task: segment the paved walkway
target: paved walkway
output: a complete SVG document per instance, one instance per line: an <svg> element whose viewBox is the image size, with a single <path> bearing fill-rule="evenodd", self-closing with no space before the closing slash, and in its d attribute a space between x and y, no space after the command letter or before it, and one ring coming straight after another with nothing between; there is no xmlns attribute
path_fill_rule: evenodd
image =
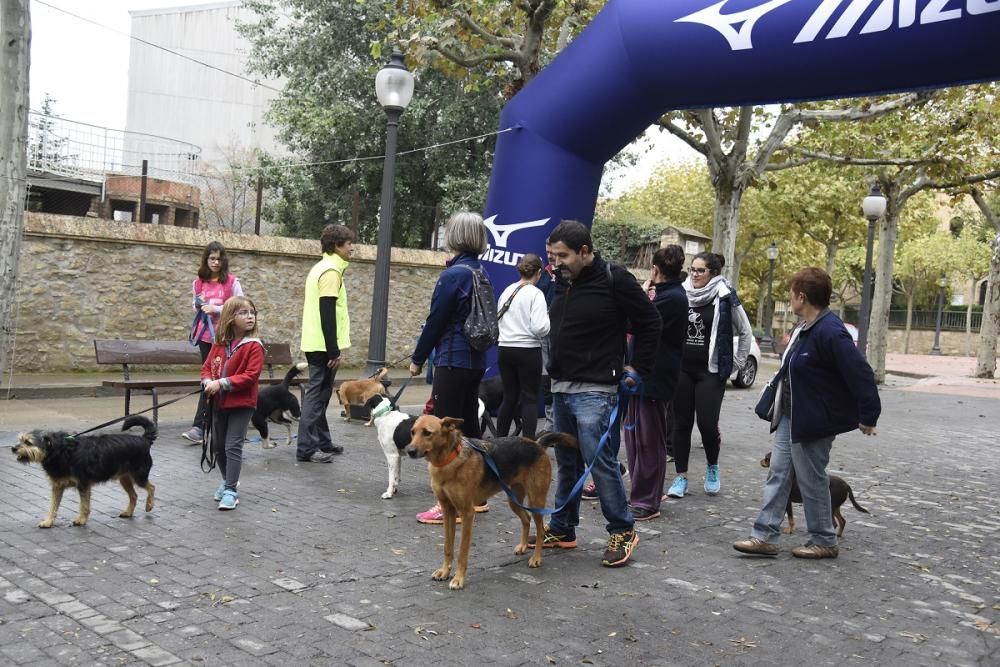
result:
<svg viewBox="0 0 1000 667"><path fill-rule="evenodd" d="M499 496L477 521L466 591L452 592L429 576L440 560L441 528L418 525L412 517L432 503L425 464L406 460L399 496L383 501L387 470L373 430L330 419L347 452L328 465L297 464L290 448L247 447L239 510L220 514L211 498L218 476L198 470L199 450L179 439L194 406L182 402L163 411L155 456L156 509L128 521L116 517L125 499L117 484L96 489L90 523L83 529L68 525L78 506L74 493L67 493L55 528L35 528L48 504L48 483L38 466L0 465L0 661L10 664L219 665L446 665L712 665L975 665L1000 664L1000 494L1000 465L996 456L997 410L994 400L913 392L890 386L883 389L884 413L876 438L852 434L837 438L830 470L848 480L870 516L845 507L848 523L837 561L797 561L785 551L772 561L740 557L730 544L747 533L760 499L765 474L757 462L770 447L766 428L751 412L758 391L728 391L723 408L722 495L712 498L701 492L701 449L692 452L692 495L666 503L662 518L640 525L641 541L630 566L613 571L598 564L607 534L597 503L584 503L577 550L547 553L541 569L527 569L525 557L513 555L517 523ZM0 443L11 443L17 430L41 425L74 429L117 414L121 398L0 401ZM785 548L805 541L801 506L797 534L782 539ZM415 385L403 398L415 408L423 400Z"/></svg>

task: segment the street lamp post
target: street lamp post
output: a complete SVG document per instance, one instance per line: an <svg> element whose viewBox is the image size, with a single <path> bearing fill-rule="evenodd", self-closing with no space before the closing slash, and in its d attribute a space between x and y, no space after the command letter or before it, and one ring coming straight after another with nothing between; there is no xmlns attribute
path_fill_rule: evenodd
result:
<svg viewBox="0 0 1000 667"><path fill-rule="evenodd" d="M865 197L862 203L863 212L868 221L868 228L861 300L858 325L858 348L867 359L867 344L871 313L872 271L872 261L875 226L879 218L884 215L887 203L879 188L879 184L877 182L872 185L869 195Z"/></svg>
<svg viewBox="0 0 1000 667"><path fill-rule="evenodd" d="M392 221L394 194L395 163L399 119L412 98L414 89L414 77L405 65L403 54L398 49L393 51L390 62L377 73L375 81L376 95L387 116L386 146L381 193L381 200L374 287L373 292L368 357L366 364L366 374L370 375L386 364L387 325L390 259L392 236Z"/></svg>
<svg viewBox="0 0 1000 667"><path fill-rule="evenodd" d="M940 339L941 330L945 289L948 283L946 277L942 276L938 282L938 298L936 324L934 341L930 353L930 355L941 356Z"/></svg>
<svg viewBox="0 0 1000 667"><path fill-rule="evenodd" d="M767 297L764 307L764 334L761 340L761 347L769 346L772 352L776 352L775 345L772 335L773 305L772 293L774 270L775 263L779 253L776 243L772 241L766 252L769 263L769 267L767 289Z"/></svg>

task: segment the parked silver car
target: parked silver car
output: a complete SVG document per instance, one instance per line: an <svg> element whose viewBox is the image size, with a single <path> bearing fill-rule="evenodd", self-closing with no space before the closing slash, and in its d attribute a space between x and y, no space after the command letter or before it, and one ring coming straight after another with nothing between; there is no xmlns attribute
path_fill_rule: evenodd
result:
<svg viewBox="0 0 1000 667"><path fill-rule="evenodd" d="M734 386L740 388L750 388L755 382L758 371L761 354L759 346L755 338L751 338L751 345L749 354L746 363L742 369L734 369L730 379ZM734 353L738 346L738 337L734 335L733 342L733 347Z"/></svg>

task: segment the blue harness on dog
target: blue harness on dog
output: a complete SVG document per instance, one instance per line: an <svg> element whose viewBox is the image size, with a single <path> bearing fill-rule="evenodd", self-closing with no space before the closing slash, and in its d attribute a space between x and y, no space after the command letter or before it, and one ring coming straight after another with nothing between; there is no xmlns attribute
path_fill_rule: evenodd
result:
<svg viewBox="0 0 1000 667"><path fill-rule="evenodd" d="M580 493L586 479L591 472L601 450L610 438L611 429L615 428L620 410L627 404L629 397L638 392L641 384L641 376L629 370L624 375L618 389L618 400L610 415L609 422L609 427L602 436L596 449L593 460L586 467L581 477L577 480L566 501L560 506L556 508L539 508L527 507L520 502L509 487L503 480L495 462L485 447L480 443L463 438L464 442L483 457L485 463L497 479L498 483L512 502L528 512L545 516L551 515L561 511ZM634 380L634 385L630 386L625 383L626 377Z"/></svg>

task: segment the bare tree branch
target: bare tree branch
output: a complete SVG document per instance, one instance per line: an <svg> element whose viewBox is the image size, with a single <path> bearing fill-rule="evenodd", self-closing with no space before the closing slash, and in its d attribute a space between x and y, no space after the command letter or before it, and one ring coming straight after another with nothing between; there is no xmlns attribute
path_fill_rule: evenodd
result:
<svg viewBox="0 0 1000 667"><path fill-rule="evenodd" d="M461 23L467 27L470 31L479 36L485 41L490 44L507 48L513 50L517 49L517 43L513 38L501 37L489 31L478 23L463 9L455 11L455 15Z"/></svg>
<svg viewBox="0 0 1000 667"><path fill-rule="evenodd" d="M713 108L700 109L693 112L702 128L705 133L706 139L705 143L708 150L707 156L717 164L721 164L725 160L726 156L722 149L721 138L718 132L718 127Z"/></svg>
<svg viewBox="0 0 1000 667"><path fill-rule="evenodd" d="M704 143L699 141L693 136L685 130L671 121L661 118L657 123L658 125L683 141L696 151L708 157L708 148Z"/></svg>
<svg viewBox="0 0 1000 667"><path fill-rule="evenodd" d="M933 189L949 189L962 187L993 180L1000 179L1000 168L986 173L963 177L957 180L949 182L941 182L928 179L927 183L925 187Z"/></svg>
<svg viewBox="0 0 1000 667"><path fill-rule="evenodd" d="M873 118L887 114L900 109L926 103L936 96L936 91L922 91L913 93L908 93L882 103L874 105L866 109L855 107L847 109L825 110L809 110L793 108L783 113L791 115L796 123L813 120L818 121L849 121Z"/></svg>
<svg viewBox="0 0 1000 667"><path fill-rule="evenodd" d="M769 162L765 167L765 171L778 171L793 168L810 164L816 161L816 158L804 158L796 160L790 160L779 163L773 163Z"/></svg>
<svg viewBox="0 0 1000 667"><path fill-rule="evenodd" d="M970 188L970 195L984 216L999 234L1000 232L1000 217L991 208L979 188Z"/></svg>
<svg viewBox="0 0 1000 667"><path fill-rule="evenodd" d="M449 49L445 47L436 44L429 47L434 51L451 61L466 68L472 68L484 62L512 62L516 64L520 63L522 58L521 53L510 51L506 51L490 54L484 54L476 56L468 56Z"/></svg>
<svg viewBox="0 0 1000 667"><path fill-rule="evenodd" d="M840 164L860 166L920 166L944 163L940 158L866 158L815 151L800 148L793 146L785 146L784 149L815 160L821 160Z"/></svg>

